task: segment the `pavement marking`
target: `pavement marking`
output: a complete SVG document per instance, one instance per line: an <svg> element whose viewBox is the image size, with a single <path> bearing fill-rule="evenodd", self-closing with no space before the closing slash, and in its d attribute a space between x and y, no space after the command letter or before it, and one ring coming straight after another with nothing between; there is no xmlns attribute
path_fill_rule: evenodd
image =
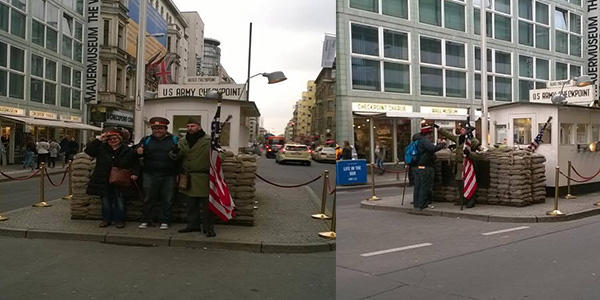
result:
<svg viewBox="0 0 600 300"><path fill-rule="evenodd" d="M424 247L434 245L430 243L420 243L422 244L417 244L403 247L390 249L372 252L360 254L360 256L367 257L384 254L401 251Z"/></svg>
<svg viewBox="0 0 600 300"><path fill-rule="evenodd" d="M501 230L495 231L483 233L481 234L485 236L490 235L502 233L514 231L525 229L531 228L528 226L521 226L519 227L512 228Z"/></svg>

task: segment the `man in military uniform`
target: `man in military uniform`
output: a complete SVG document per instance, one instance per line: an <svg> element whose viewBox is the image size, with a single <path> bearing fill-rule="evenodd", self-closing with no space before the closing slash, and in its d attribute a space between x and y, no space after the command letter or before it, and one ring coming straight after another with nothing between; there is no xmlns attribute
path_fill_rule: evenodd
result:
<svg viewBox="0 0 600 300"><path fill-rule="evenodd" d="M420 211L428 207L432 200L432 191L435 174L434 165L435 157L435 153L445 147L445 144L434 145L432 142L433 136L432 138L433 126L426 126L420 129L420 134L414 138L418 140L417 153L417 165L412 169L414 173L415 183L414 182L413 203L414 208Z"/></svg>
<svg viewBox="0 0 600 300"><path fill-rule="evenodd" d="M186 124L187 132L186 136L180 140L177 148L172 151L172 155L178 159L182 160L182 167L185 173L190 174L189 186L184 190L179 190L188 202L187 220L187 227L178 231L182 233L196 231L200 231L202 222L202 228L207 237L212 237L216 236L214 229L215 216L213 212L209 210L209 179L211 138L201 129L200 120L195 118L190 118ZM202 219L200 216L200 205L202 210Z"/></svg>

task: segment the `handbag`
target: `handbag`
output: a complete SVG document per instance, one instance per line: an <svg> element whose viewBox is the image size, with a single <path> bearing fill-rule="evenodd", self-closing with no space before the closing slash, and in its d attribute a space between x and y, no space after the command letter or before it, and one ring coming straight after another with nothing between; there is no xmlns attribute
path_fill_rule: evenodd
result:
<svg viewBox="0 0 600 300"><path fill-rule="evenodd" d="M182 173L178 174L177 178L178 182L178 187L180 191L185 191L189 188L190 184L190 174L186 172L184 173Z"/></svg>
<svg viewBox="0 0 600 300"><path fill-rule="evenodd" d="M133 184L132 183L131 177L133 173L129 170L116 167L112 167L110 171L109 182L109 184L114 185L120 187L129 187Z"/></svg>

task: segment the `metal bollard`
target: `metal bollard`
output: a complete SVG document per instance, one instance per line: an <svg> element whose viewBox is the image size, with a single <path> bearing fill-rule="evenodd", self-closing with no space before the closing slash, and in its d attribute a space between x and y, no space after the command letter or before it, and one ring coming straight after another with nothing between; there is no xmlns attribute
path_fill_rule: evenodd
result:
<svg viewBox="0 0 600 300"><path fill-rule="evenodd" d="M555 171L556 169L555 176L555 189L554 206L554 210L550 211L547 212L547 215L554 216L560 216L565 215L558 208L559 188L560 171L560 167L556 165Z"/></svg>
<svg viewBox="0 0 600 300"><path fill-rule="evenodd" d="M374 167L374 163L372 163L370 164L371 176L371 197L367 198L367 200L374 201L382 199L378 197L375 194L375 184Z"/></svg>
<svg viewBox="0 0 600 300"><path fill-rule="evenodd" d="M0 216L0 221L7 221L8 219L9 218L1 215Z"/></svg>
<svg viewBox="0 0 600 300"><path fill-rule="evenodd" d="M317 219L331 219L331 217L326 215L325 212L327 195L328 191L327 190L327 184L329 176L329 171L324 169L323 178L322 201L322 203L320 213L312 215L311 217Z"/></svg>
<svg viewBox="0 0 600 300"><path fill-rule="evenodd" d="M331 228L329 232L320 232L318 236L329 239L336 239L336 193L334 193L333 204L332 219L331 224Z"/></svg>
<svg viewBox="0 0 600 300"><path fill-rule="evenodd" d="M571 194L571 174L572 164L570 160L568 162L568 170L567 175L568 173L567 184L567 194L565 197L565 199L574 199L577 197Z"/></svg>
<svg viewBox="0 0 600 300"><path fill-rule="evenodd" d="M69 186L68 195L65 196L61 199L67 200L71 200L73 196L73 192L72 175L72 160L69 160L69 163L67 168L69 181L68 186Z"/></svg>
<svg viewBox="0 0 600 300"><path fill-rule="evenodd" d="M46 203L45 201L45 187L44 182L45 180L44 175L45 177L46 168L45 163L42 162L40 165L41 172L40 173L40 202L36 203L31 206L36 207L49 207L53 205Z"/></svg>

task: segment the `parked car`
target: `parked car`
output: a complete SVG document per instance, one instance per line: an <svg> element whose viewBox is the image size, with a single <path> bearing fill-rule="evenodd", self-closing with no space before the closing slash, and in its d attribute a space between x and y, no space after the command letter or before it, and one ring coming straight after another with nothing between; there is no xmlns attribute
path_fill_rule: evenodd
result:
<svg viewBox="0 0 600 300"><path fill-rule="evenodd" d="M312 154L312 159L316 161L322 161L335 162L336 160L336 149L332 147L318 147Z"/></svg>
<svg viewBox="0 0 600 300"><path fill-rule="evenodd" d="M308 146L300 144L286 144L277 152L276 157L276 163L281 163L293 161L294 162L299 162L308 166L312 165L311 164L311 151Z"/></svg>

